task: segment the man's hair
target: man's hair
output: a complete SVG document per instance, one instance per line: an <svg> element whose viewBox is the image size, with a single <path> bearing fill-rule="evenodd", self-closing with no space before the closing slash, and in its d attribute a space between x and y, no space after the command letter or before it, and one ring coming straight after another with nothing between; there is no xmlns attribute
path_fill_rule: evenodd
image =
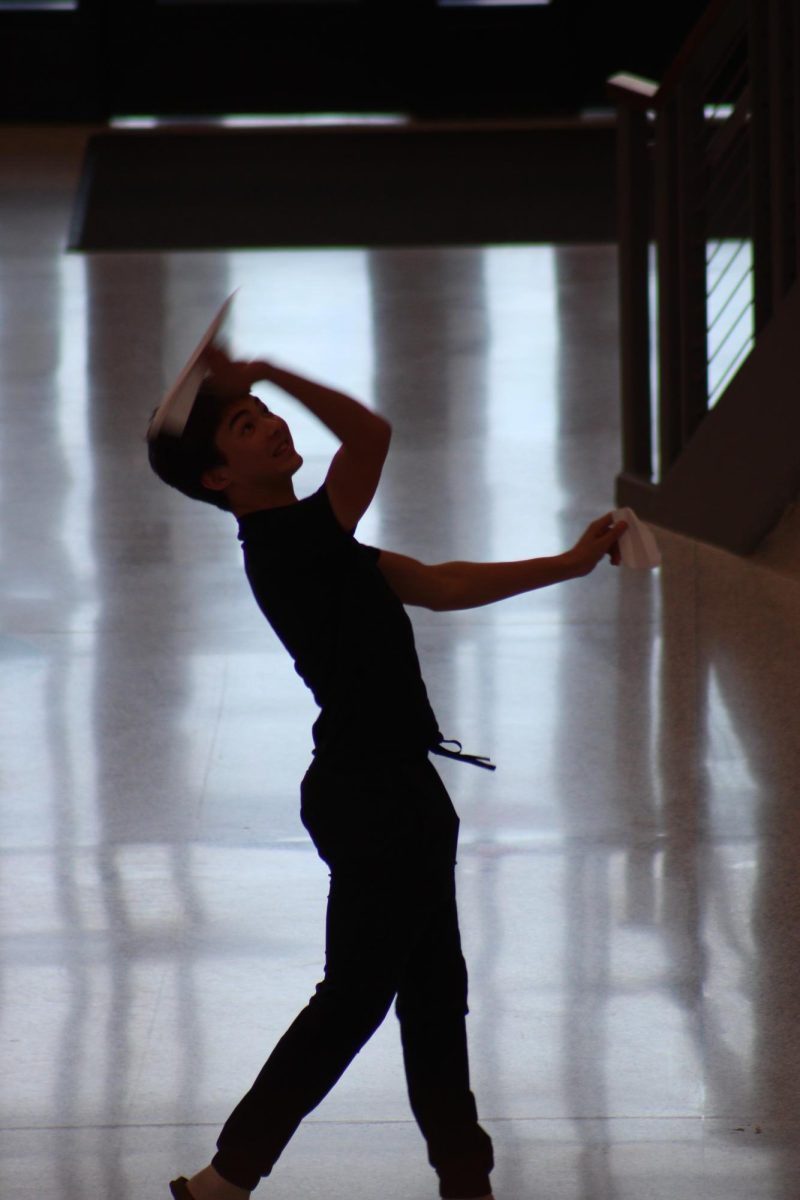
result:
<svg viewBox="0 0 800 1200"><path fill-rule="evenodd" d="M224 492L206 487L202 482L203 473L215 467L225 465L226 461L216 444L216 436L225 408L231 402L215 394L206 385L201 385L183 432L180 436L162 433L148 443L148 456L151 467L161 480L193 499L202 500L230 512L230 505Z"/></svg>

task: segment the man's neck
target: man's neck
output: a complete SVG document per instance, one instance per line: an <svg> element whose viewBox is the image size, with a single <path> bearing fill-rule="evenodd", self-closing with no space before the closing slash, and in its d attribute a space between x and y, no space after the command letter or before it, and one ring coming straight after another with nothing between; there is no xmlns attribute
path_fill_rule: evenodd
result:
<svg viewBox="0 0 800 1200"><path fill-rule="evenodd" d="M287 480L287 486L276 491L270 490L262 490L253 491L248 494L229 495L233 515L238 519L251 513L272 508L284 507L297 503L297 499L292 482Z"/></svg>

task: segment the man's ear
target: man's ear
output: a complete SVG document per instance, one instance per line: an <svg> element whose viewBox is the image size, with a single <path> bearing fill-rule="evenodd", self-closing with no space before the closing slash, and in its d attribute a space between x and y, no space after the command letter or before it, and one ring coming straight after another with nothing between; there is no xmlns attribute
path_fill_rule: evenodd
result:
<svg viewBox="0 0 800 1200"><path fill-rule="evenodd" d="M229 473L225 466L216 466L205 471L201 477L202 485L210 490L223 491L228 487L231 481Z"/></svg>

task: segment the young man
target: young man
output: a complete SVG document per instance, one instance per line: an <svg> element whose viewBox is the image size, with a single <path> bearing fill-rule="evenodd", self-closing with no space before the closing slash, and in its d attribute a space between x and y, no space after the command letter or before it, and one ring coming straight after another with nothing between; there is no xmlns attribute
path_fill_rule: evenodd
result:
<svg viewBox="0 0 800 1200"><path fill-rule="evenodd" d="M396 1002L410 1103L445 1200L491 1200L492 1144L479 1121L469 1081L466 1032L467 976L459 938L454 873L459 818L428 756L431 751L486 766L488 762L447 749L427 697L404 604L420 605L438 611L474 607L589 573L605 555L619 562L617 542L626 526L607 515L592 523L571 551L554 557L493 564L455 562L431 565L359 544L353 532L376 492L390 440L390 424L352 398L265 362L234 362L213 345L204 356L208 372L181 435L159 433L149 441L150 462L161 478L186 494L229 510L237 518L247 576L260 606L322 710L313 727L314 757L301 786L301 817L330 873L324 977L222 1129L212 1163L188 1180L182 1177L170 1185L175 1200L243 1200L270 1171L302 1119L319 1104ZM287 392L324 423L341 443L320 490L303 500L295 496L293 477L302 463L286 423L250 392L257 381L266 381Z"/></svg>

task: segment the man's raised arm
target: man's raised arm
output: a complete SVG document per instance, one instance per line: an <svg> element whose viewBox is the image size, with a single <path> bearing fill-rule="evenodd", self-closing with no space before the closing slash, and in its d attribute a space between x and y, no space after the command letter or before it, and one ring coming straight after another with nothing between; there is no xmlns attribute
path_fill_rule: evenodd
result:
<svg viewBox="0 0 800 1200"><path fill-rule="evenodd" d="M258 381L269 382L297 400L332 432L341 444L331 463L326 479L328 497L338 521L346 530L354 529L375 494L391 439L391 425L382 417L348 395L263 360L246 363L233 362L219 348L211 348L207 356L215 385L236 395L236 387L246 391Z"/></svg>

